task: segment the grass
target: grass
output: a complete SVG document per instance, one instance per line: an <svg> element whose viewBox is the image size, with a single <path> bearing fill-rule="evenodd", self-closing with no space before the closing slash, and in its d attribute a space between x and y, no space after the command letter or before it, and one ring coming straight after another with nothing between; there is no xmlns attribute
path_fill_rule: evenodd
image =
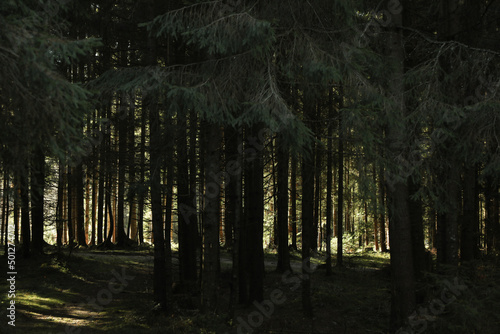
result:
<svg viewBox="0 0 500 334"><path fill-rule="evenodd" d="M174 294L170 301L168 313L156 310L152 298L152 258L150 250L144 249L139 251L118 251L76 250L70 255L55 255L32 258L27 260L17 259L16 296L16 328L1 325L2 333L50 334L71 333L196 333L215 334L234 333L242 322L257 322L258 326L252 327L253 333L387 333L390 310L390 276L388 254L369 252L346 254L344 268L334 267L329 277L321 266L311 275L311 284L314 318L303 318L301 302L301 290L296 283L302 281L298 273L279 273L275 271L276 254L266 253L265 300L271 300L272 293L280 292L284 303L274 304L269 315L259 318L257 305L236 305L234 323L229 316L229 286L230 254L221 251L223 265L219 289L219 306L216 313L202 314L196 308L200 301L198 287ZM500 326L500 271L496 261L489 259L461 267L458 275L469 287L439 314L425 318L426 333L495 333ZM419 307L427 308L434 299L439 299L446 281L452 281L455 273L442 272L427 275L420 285L426 292L425 299ZM124 273L127 284L118 292L114 284L115 292L110 292L117 273ZM0 317L6 321L7 296L2 292ZM324 263L324 254L320 253L312 260L313 266ZM300 253L292 252L292 261L300 265ZM8 290L3 282L1 288ZM89 302L100 298L100 302Z"/></svg>

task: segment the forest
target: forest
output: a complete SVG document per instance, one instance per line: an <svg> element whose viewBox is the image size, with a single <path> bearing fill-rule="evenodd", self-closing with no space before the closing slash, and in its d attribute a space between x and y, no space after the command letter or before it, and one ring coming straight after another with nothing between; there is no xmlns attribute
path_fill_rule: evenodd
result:
<svg viewBox="0 0 500 334"><path fill-rule="evenodd" d="M2 269L0 333L292 333L392 333L499 333L500 322L500 2L495 0L167 0L0 0L0 236Z"/></svg>

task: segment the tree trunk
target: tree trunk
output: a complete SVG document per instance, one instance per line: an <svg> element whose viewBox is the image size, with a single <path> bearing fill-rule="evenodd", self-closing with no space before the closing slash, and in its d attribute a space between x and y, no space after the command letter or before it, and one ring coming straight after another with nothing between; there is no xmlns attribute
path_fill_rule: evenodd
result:
<svg viewBox="0 0 500 334"><path fill-rule="evenodd" d="M448 203L445 221L446 225L446 229L445 234L446 242L445 263L451 265L458 266L458 216L460 193L459 183L460 179L460 173L458 167L451 167L449 171L449 177L447 185L447 194L446 198Z"/></svg>
<svg viewBox="0 0 500 334"><path fill-rule="evenodd" d="M138 229L138 241L141 246L144 242L144 215L145 193L146 195L145 186L145 173L146 165L145 167L146 141L146 124L147 114L145 110L142 110L141 119L141 130L140 153L140 176L139 183L140 185L138 197L138 223L137 221Z"/></svg>
<svg viewBox="0 0 500 334"><path fill-rule="evenodd" d="M329 92L328 115L327 142L327 183L326 187L327 191L326 206L326 276L330 276L332 272L331 255L332 222L333 217L332 213L333 205L332 195L333 191L333 185L332 183L333 179L332 175L333 169L333 127L332 120L334 116L334 109L333 88Z"/></svg>
<svg viewBox="0 0 500 334"><path fill-rule="evenodd" d="M311 248L311 237L313 225L314 195L314 175L310 172L313 167L313 160L309 157L304 157L302 161L302 272L303 276L302 285L302 305L304 316L311 318L313 314L311 296L311 284L310 280L311 266L310 252Z"/></svg>
<svg viewBox="0 0 500 334"><path fill-rule="evenodd" d="M127 238L125 231L124 213L125 207L125 181L127 161L127 137L128 133L127 124L127 120L122 113L126 113L129 108L125 106L129 103L125 99L124 95L123 93L120 101L121 107L118 117L119 118L118 125L119 144L118 151L119 156L118 167L118 197L117 220L117 229L116 233L117 237L117 246L122 247L124 246Z"/></svg>
<svg viewBox="0 0 500 334"><path fill-rule="evenodd" d="M474 225L478 222L474 209L475 205L474 204L476 192L476 171L474 167L467 167L464 174L463 193L463 213L461 225L461 244L460 242L461 249L460 254L461 258L461 262L472 261L475 257L474 248L478 246L475 245L477 236L475 234L475 229Z"/></svg>
<svg viewBox="0 0 500 334"><path fill-rule="evenodd" d="M284 272L291 269L290 264L290 258L288 244L288 178L289 156L289 151L283 139L279 137L278 139L277 152L277 197L278 195L277 202L278 215L277 219L278 231L278 256L277 271Z"/></svg>
<svg viewBox="0 0 500 334"><path fill-rule="evenodd" d="M423 221L423 214L422 203L420 199L409 199L409 209L412 229L411 229L413 260L415 277L419 279L422 278L423 272L427 269L425 246L424 242ZM418 191L419 184L410 177L409 180L409 189L410 197Z"/></svg>
<svg viewBox="0 0 500 334"><path fill-rule="evenodd" d="M241 154L238 153L238 147L241 141L240 130L232 127L226 127L225 135L226 143L226 163L225 176L229 180L225 183L226 199L226 220L231 219L234 239L232 245L232 256L233 262L231 284L230 307L230 317L234 319L234 310L237 300L238 285L240 280L245 280L239 277L240 273L240 260L241 221L242 211L241 194L242 186L241 182L242 178L242 173Z"/></svg>
<svg viewBox="0 0 500 334"><path fill-rule="evenodd" d="M337 199L337 228L336 232L337 238L337 258L336 267L343 267L343 222L344 216L343 214L344 200L344 134L343 124L342 120L343 96L343 90L341 86L339 89L338 103L339 107L339 118L338 131L339 135L338 142L338 176L337 185L338 183L337 194L338 198Z"/></svg>
<svg viewBox="0 0 500 334"><path fill-rule="evenodd" d="M411 233L412 227L408 200L409 196L407 181L407 176L399 171L397 166L389 165L387 169L387 188L390 216L389 221L392 282L391 291L391 332L395 332L406 323L408 316L414 311L416 303L413 258L412 237ZM389 81L389 92L393 100L393 105L389 107L387 116L392 120L387 127L387 147L390 161L396 161L403 153L407 144L405 139L406 135L406 110L404 98L404 52L402 38L402 32L399 28L403 23L402 13L392 15L392 22L388 36L388 46L389 58L393 67L391 71L391 77Z"/></svg>
<svg viewBox="0 0 500 334"><path fill-rule="evenodd" d="M64 190L65 192L64 183L64 165L59 161L58 176L57 198L56 213L56 244L58 248L62 247L63 243L63 235L64 227L63 229L64 219L63 215L64 209Z"/></svg>
<svg viewBox="0 0 500 334"><path fill-rule="evenodd" d="M21 253L25 259L31 256L30 248L31 246L30 239L30 220L29 195L28 174L27 170L23 170L19 172L19 184L20 196L21 218L21 240L22 242Z"/></svg>
<svg viewBox="0 0 500 334"><path fill-rule="evenodd" d="M295 153L292 153L291 166L291 189L290 193L291 203L291 212L292 232L291 230L292 238L292 243L291 245L294 250L297 250L297 158Z"/></svg>
<svg viewBox="0 0 500 334"><path fill-rule="evenodd" d="M227 249L232 249L233 245L233 233L235 216L234 216L236 208L235 207L237 197L235 191L234 176L228 174L226 169L225 178L225 206L224 229L224 244ZM235 146L235 130L230 126L226 126L224 130L225 161L226 165L234 163L237 153L237 146Z"/></svg>
<svg viewBox="0 0 500 334"><path fill-rule="evenodd" d="M8 254L8 246L9 242L13 243L13 240L9 239L10 235L9 234L9 214L10 216L9 207L10 183L10 176L8 172L4 170L4 177L3 196L2 219L2 240L4 240L5 249L4 250L4 254Z"/></svg>
<svg viewBox="0 0 500 334"><path fill-rule="evenodd" d="M14 201L13 213L14 215L13 220L14 226L14 232L15 244L19 244L20 239L19 235L20 211L20 178L19 171L14 171L14 195L13 193Z"/></svg>
<svg viewBox="0 0 500 334"><path fill-rule="evenodd" d="M162 214L161 189L160 178L161 158L160 153L161 141L160 134L161 136L159 113L157 107L152 100L148 100L145 104L149 112L150 128L150 160L151 182L151 195L152 217L154 245L154 273L153 280L154 298L155 302L159 304L162 309L167 307L166 292L166 284L165 267L166 259L165 254L163 225Z"/></svg>
<svg viewBox="0 0 500 334"><path fill-rule="evenodd" d="M380 211L379 215L380 231L380 243L382 252L387 252L388 248L387 249L386 226L386 213L385 215L386 209L386 192L384 172L384 168L381 163L378 173L378 183L379 195Z"/></svg>
<svg viewBox="0 0 500 334"><path fill-rule="evenodd" d="M31 168L31 206L32 228L32 235L33 251L39 254L43 254L44 238L43 240L44 232L44 202L45 180L45 155L42 148L38 147L34 151Z"/></svg>
<svg viewBox="0 0 500 334"><path fill-rule="evenodd" d="M72 248L74 245L75 237L74 233L75 229L74 228L74 221L73 217L75 216L74 201L74 180L73 182L74 175L73 168L68 167L67 178L67 221L68 239L68 243Z"/></svg>
<svg viewBox="0 0 500 334"><path fill-rule="evenodd" d="M86 237L85 232L85 221L84 198L83 173L83 166L80 162L75 168L74 181L76 196L75 195L76 205L75 207L76 211L76 217L77 239L78 245L86 247L87 245Z"/></svg>
<svg viewBox="0 0 500 334"><path fill-rule="evenodd" d="M220 177L220 161L219 157L220 135L220 127L215 124L209 124L209 129L207 134L209 139L206 144L205 175L206 184L205 189L205 206L203 224L204 230L203 239L203 246L202 289L202 293L201 298L202 306L205 312L211 311L215 311L217 306L218 285L219 251L219 201L222 181Z"/></svg>
<svg viewBox="0 0 500 334"><path fill-rule="evenodd" d="M248 178L245 181L245 195L248 199L248 210L247 214L246 231L248 234L248 244L246 245L249 249L249 297L250 301L263 301L263 295L264 264L263 241L264 202L263 175L263 142L255 144L253 140L259 138L261 125L253 125L247 136L247 143L245 152L251 154L246 154L245 158L249 168Z"/></svg>
<svg viewBox="0 0 500 334"><path fill-rule="evenodd" d="M189 186L189 170L187 150L187 136L186 132L187 128L186 110L180 110L177 115L177 128L178 132L177 139L177 189L178 211L178 226L179 248L179 257L180 275L181 283L193 283L197 278L196 249L197 241L196 236L191 232L194 231L193 226L197 229L196 222L196 209L193 204Z"/></svg>

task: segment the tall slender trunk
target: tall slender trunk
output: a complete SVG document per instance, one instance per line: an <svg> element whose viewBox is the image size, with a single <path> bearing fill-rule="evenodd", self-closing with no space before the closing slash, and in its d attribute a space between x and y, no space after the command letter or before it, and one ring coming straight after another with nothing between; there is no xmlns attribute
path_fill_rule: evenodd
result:
<svg viewBox="0 0 500 334"><path fill-rule="evenodd" d="M391 332L395 332L407 322L407 317L412 313L416 305L413 258L410 211L408 202L409 198L408 186L405 175L401 175L396 166L389 165L387 169L387 190L389 202L390 214L389 220L392 282L391 291ZM389 92L393 100L387 116L392 120L387 129L387 146L391 161L397 161L396 157L400 156L405 150L406 143L405 139L406 135L406 109L403 95L404 91L404 53L401 28L403 20L402 13L396 13L389 28L388 39L388 55L393 67L389 84Z"/></svg>
<svg viewBox="0 0 500 334"><path fill-rule="evenodd" d="M290 258L288 244L288 180L289 158L289 151L283 138L278 137L277 154L277 203L278 215L277 219L278 231L278 257L277 270L283 272L291 269L290 264Z"/></svg>
<svg viewBox="0 0 500 334"><path fill-rule="evenodd" d="M315 253L318 249L318 232L321 227L321 213L320 209L321 203L321 189L322 185L321 181L322 157L322 152L323 148L321 142L322 123L318 121L321 119L321 109L317 103L315 109L315 116L316 123L314 127L315 129L317 142L315 143L314 168L314 197L313 226L311 238L311 248Z"/></svg>
<svg viewBox="0 0 500 334"><path fill-rule="evenodd" d="M105 207L105 185L107 158L107 138L106 134L107 124L102 124L101 128L101 132L105 134L103 138L99 152L99 157L98 178L98 189L97 218L97 244L101 244L103 241L103 229L105 228L105 224L104 219L106 219L104 215ZM105 118L106 114L105 108L108 107L104 107L99 110L99 118Z"/></svg>
<svg viewBox="0 0 500 334"><path fill-rule="evenodd" d="M197 199L197 158L196 149L198 126L198 118L195 110L190 110L189 119L189 152L188 150L189 158L189 203L195 208L195 213L190 217L189 222L188 231L189 239L193 242L193 246L190 247L190 261L196 266L198 255L197 251L201 252L202 246L202 242L198 230L199 216L196 214L198 211L195 204ZM200 174L203 169L205 168L200 168ZM199 184L203 184L201 180Z"/></svg>
<svg viewBox="0 0 500 334"><path fill-rule="evenodd" d="M14 172L13 180L14 186L14 195L13 193L14 200L13 215L14 215L13 219L15 220L13 222L14 226L14 233L15 243L19 245L20 239L19 233L20 213L20 179L19 170L15 171Z"/></svg>
<svg viewBox="0 0 500 334"><path fill-rule="evenodd" d="M302 176L302 272L303 276L302 285L302 304L303 312L306 317L312 317L313 315L311 296L311 283L310 279L311 265L310 253L311 247L311 237L313 225L314 195L314 177L311 171L314 163L311 157L303 157L301 170Z"/></svg>
<svg viewBox="0 0 500 334"><path fill-rule="evenodd" d="M22 170L19 174L20 205L21 209L21 238L22 242L21 253L25 259L26 258L30 257L31 253L30 246L31 248L30 229L29 194L28 170Z"/></svg>
<svg viewBox="0 0 500 334"><path fill-rule="evenodd" d="M336 233L337 237L337 259L336 266L341 267L343 266L343 221L344 217L343 213L344 203L344 133L342 117L343 99L343 90L341 86L339 89L338 105L339 107L339 118L338 131L339 135L338 142L338 158L337 201L337 229Z"/></svg>
<svg viewBox="0 0 500 334"><path fill-rule="evenodd" d="M2 231L4 243L5 247L4 254L8 254L8 243L14 241L10 239L9 230L9 217L10 213L9 209L10 181L10 176L8 172L4 170L4 179L3 196L2 219Z"/></svg>
<svg viewBox="0 0 500 334"><path fill-rule="evenodd" d="M135 133L136 128L135 121L135 101L132 101L131 105L131 109L129 113L128 122L129 129L128 130L128 157L129 179L129 219L127 229L127 237L137 244L137 194L136 165Z"/></svg>
<svg viewBox="0 0 500 334"><path fill-rule="evenodd" d="M145 103L149 111L150 131L150 159L151 181L151 195L152 217L154 245L154 277L153 281L154 297L155 302L159 304L161 308L167 308L166 291L166 284L165 267L166 259L164 243L164 236L162 214L161 191L160 177L161 159L160 155L161 139L159 112L153 101L148 99L149 101Z"/></svg>
<svg viewBox="0 0 500 334"><path fill-rule="evenodd" d="M211 139L206 143L205 176L206 185L205 188L205 203L203 225L203 253L202 260L203 264L202 269L202 289L201 301L204 312L213 311L217 308L217 295L219 260L219 199L222 181L220 178L220 161L219 157L220 135L220 127L215 124L209 124L207 136Z"/></svg>
<svg viewBox="0 0 500 334"><path fill-rule="evenodd" d="M378 191L376 189L375 191L375 195L373 201L373 212L374 230L374 234L373 232L374 237L375 251L379 251L380 249L379 238L379 227L380 223L379 212L380 212L379 201ZM377 186L377 179L376 164L374 161L372 170L373 178L373 184Z"/></svg>
<svg viewBox="0 0 500 334"><path fill-rule="evenodd" d="M73 202L74 194L74 184L73 177L74 179L74 174L71 167L68 167L67 178L67 219L68 241L71 248L74 244L75 239L74 230L74 220L73 218L75 214L74 211L74 200Z"/></svg>
<svg viewBox="0 0 500 334"><path fill-rule="evenodd" d="M245 181L245 194L248 198L246 230L248 234L248 244L246 245L249 249L249 296L250 300L262 301L263 297L264 264L263 241L264 200L263 177L263 143L258 143L257 146L250 146L254 139L259 137L259 131L262 125L253 125L247 136L247 149L255 152L246 157L249 168L248 178Z"/></svg>
<svg viewBox="0 0 500 334"><path fill-rule="evenodd" d="M332 196L333 190L333 142L333 124L332 120L334 116L334 108L333 87L329 92L328 114L327 137L327 180L326 189L327 193L326 204L326 275L330 276L332 272L331 255L332 222L333 218L332 212L333 206L333 200Z"/></svg>
<svg viewBox="0 0 500 334"><path fill-rule="evenodd" d="M239 260L240 252L241 226L242 206L241 197L242 183L242 173L241 154L238 153L238 147L241 141L240 130L232 127L226 127L225 135L226 145L226 165L225 176L230 179L225 183L226 191L226 220L232 220L232 226L234 239L232 243L232 256L233 262L231 284L230 306L231 318L234 318L234 311L237 300L237 294L239 281L244 278L239 276L239 271L240 265Z"/></svg>
<svg viewBox="0 0 500 334"><path fill-rule="evenodd" d="M424 239L423 224L423 211L421 199L409 199L409 208L412 230L411 228L412 245L413 257L414 271L416 278L421 278L427 267ZM409 179L408 184L410 196L416 194L420 185L410 177Z"/></svg>
<svg viewBox="0 0 500 334"><path fill-rule="evenodd" d="M64 183L64 165L59 161L58 178L57 198L56 215L56 243L59 249L63 244L63 235L64 227L63 229L64 219L63 215L64 209L64 190L65 192Z"/></svg>
<svg viewBox="0 0 500 334"><path fill-rule="evenodd" d="M174 177L175 177L174 170L174 139L170 136L167 143L166 157L165 161L166 165L166 171L167 175L165 187L166 198L165 211L165 254L166 262L165 266L166 286L167 301L172 297L173 270L172 267L172 253L171 242L172 220L173 193ZM173 131L173 125L172 116L168 114L165 124L165 130L167 134Z"/></svg>
<svg viewBox="0 0 500 334"><path fill-rule="evenodd" d="M122 247L124 246L127 238L125 231L125 219L124 215L125 205L125 182L127 162L128 132L128 121L122 113L120 116L119 114L118 129L119 142L118 152L119 156L118 165L118 197L117 220L117 229L116 233L117 237L117 246ZM129 103L122 94L120 102L122 110L119 112L126 114L128 109L129 108L125 106Z"/></svg>
<svg viewBox="0 0 500 334"><path fill-rule="evenodd" d="M84 200L83 171L83 167L82 162L75 167L74 181L76 196L75 195L76 207L75 205L76 215L77 241L80 246L87 246L87 240L85 232L85 219Z"/></svg>
<svg viewBox="0 0 500 334"><path fill-rule="evenodd" d="M197 241L192 234L193 226L197 229L196 222L196 209L193 204L191 197L189 186L189 170L187 150L187 123L186 110L179 110L177 116L177 128L178 132L177 139L177 184L178 218L179 254L180 278L182 283L192 282L196 281L197 276L196 251Z"/></svg>
<svg viewBox="0 0 500 334"><path fill-rule="evenodd" d="M38 147L34 152L32 160L31 169L31 206L32 228L32 233L33 251L39 254L43 254L44 238L43 240L44 230L44 202L45 180L45 155L42 148Z"/></svg>
<svg viewBox="0 0 500 334"><path fill-rule="evenodd" d="M295 153L292 153L291 164L291 188L290 192L291 204L291 214L292 232L291 230L292 238L292 243L291 245L293 249L297 250L297 157Z"/></svg>
<svg viewBox="0 0 500 334"><path fill-rule="evenodd" d="M144 242L144 214L145 194L146 196L145 187L145 172L146 168L145 164L145 160L146 134L146 127L147 111L143 109L141 115L141 125L140 156L140 160L139 164L140 168L140 174L139 178L140 190L138 196L138 220L137 224L138 234L138 241L141 246Z"/></svg>
<svg viewBox="0 0 500 334"><path fill-rule="evenodd" d="M474 225L478 223L477 217L475 217L474 204L476 192L476 172L475 167L467 167L464 174L463 193L463 214L461 224L461 249L460 253L461 261L464 262L473 260L475 256L474 248L477 247L476 242L475 230Z"/></svg>

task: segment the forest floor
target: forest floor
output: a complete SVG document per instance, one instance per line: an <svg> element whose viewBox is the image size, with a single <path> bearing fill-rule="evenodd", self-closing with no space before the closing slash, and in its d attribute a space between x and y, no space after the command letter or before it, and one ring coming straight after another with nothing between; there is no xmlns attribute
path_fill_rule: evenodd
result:
<svg viewBox="0 0 500 334"><path fill-rule="evenodd" d="M67 248L62 253L37 257L26 260L16 259L16 310L15 327L9 326L6 310L9 300L6 293L1 292L0 333L46 334L123 333L212 333L216 334L237 333L288 333L292 334L321 333L387 333L390 311L390 282L389 255L373 252L345 254L345 268L333 268L332 276L326 276L324 266L324 254L317 254L313 260L314 272L310 275L314 318L304 318L301 306L300 272L301 262L297 252L292 254L292 272L276 273L276 254L268 253L265 258L266 269L264 299L261 304L238 305L234 311L236 322L230 321L229 307L231 254L221 251L221 277L218 296L219 308L207 315L198 311L200 296L198 287L182 291L176 288L167 312L155 310L152 293L153 258L151 249L132 250L74 250L69 257ZM478 261L453 273L442 268L439 273L427 274L418 285L420 307L410 326L400 333L497 333L500 326L500 269L497 258ZM8 292L8 287L3 279L0 290ZM177 267L176 253L174 253L174 272Z"/></svg>

